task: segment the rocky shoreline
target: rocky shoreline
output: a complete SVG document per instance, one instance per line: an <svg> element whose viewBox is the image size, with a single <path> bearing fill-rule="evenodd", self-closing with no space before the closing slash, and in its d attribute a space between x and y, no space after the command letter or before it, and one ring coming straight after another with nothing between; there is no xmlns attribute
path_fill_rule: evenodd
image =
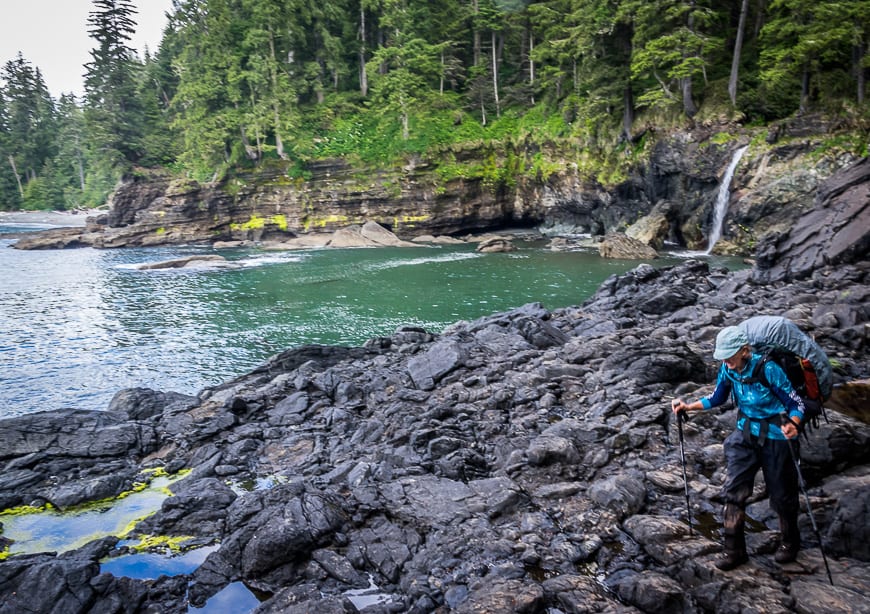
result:
<svg viewBox="0 0 870 614"><path fill-rule="evenodd" d="M0 565L1 612L183 612L238 580L267 598L256 612L354 612L346 592L374 584L390 599L364 612L729 612L734 611L865 612L870 599L870 426L865 406L850 405L846 391L870 375L867 347L868 265L821 269L809 280L775 288L753 284L749 271L732 274L693 260L661 271L647 265L608 281L584 306L548 312L538 304L456 325L438 336L407 328L357 348L307 346L286 351L253 372L192 397L141 389L120 391L106 412L46 412L0 422L4 469L0 483L2 507L50 502L60 509L123 492L147 467L192 468L159 512L135 526L134 535L187 536L195 544L220 544L193 574L144 581L99 574L99 560L114 553L117 538L102 539L69 553L13 556ZM772 562L775 520L761 494L749 511L758 528L748 537L753 562L727 575L716 570L718 504L714 498L723 478L721 441L734 424L734 411L701 415L685 427L694 534L689 534L674 424L670 424L669 400L676 394L693 396L709 390L714 365L709 358L712 337L721 325L760 313L784 313L812 332L837 363L837 400L861 421L836 410L803 447L804 469L836 586L829 586L807 514L800 515L804 549L795 564L781 567ZM226 482L272 476L273 487L237 495Z"/></svg>
<svg viewBox="0 0 870 614"><path fill-rule="evenodd" d="M859 237L834 263L805 265L809 243L783 239L770 248L764 268L731 273L695 260L661 270L642 264L626 275L610 277L584 305L549 312L537 304L454 325L438 335L407 327L358 347L303 346L280 353L252 372L193 396L143 389L121 390L104 413L68 410L17 417L0 422L0 508L49 503L60 509L124 493L150 469L189 470L157 513L136 524L131 537L165 536L218 546L193 573L142 581L100 572L99 560L125 551L112 536L69 552L11 556L0 564L0 612L187 612L232 583L242 582L263 600L256 613L357 612L348 592L375 586L384 599L361 610L373 613L614 612L870 612L870 418L866 391L870 370L870 272L866 242ZM687 510L676 430L668 405L675 395L694 397L710 390L716 365L709 357L718 328L758 314L786 315L812 334L837 366L828 421L802 445L803 471L835 585L830 586L807 511L800 515L803 548L795 564L774 564L775 520L758 481L748 542L752 562L727 574L715 568L724 462L721 443L735 422L734 409L695 416L685 427L690 504ZM841 205L869 184L865 181L822 192L810 215L842 215ZM265 478L271 486L239 494L228 483Z"/></svg>

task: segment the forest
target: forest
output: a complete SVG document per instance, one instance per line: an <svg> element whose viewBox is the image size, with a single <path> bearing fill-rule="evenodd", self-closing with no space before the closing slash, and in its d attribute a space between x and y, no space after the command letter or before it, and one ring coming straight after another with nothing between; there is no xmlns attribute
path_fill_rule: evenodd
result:
<svg viewBox="0 0 870 614"><path fill-rule="evenodd" d="M510 181L510 173L543 172L548 150L584 159L601 182L620 179L600 172L606 160L628 159L649 132L713 121L762 126L798 114L823 113L866 128L870 115L866 98L870 35L870 0L373 0L174 0L159 48L141 58L129 45L136 28L136 9L130 0L95 0L85 26L93 42L82 96L51 97L40 70L19 53L0 67L0 209L70 209L100 206L122 175L156 167L200 181L220 181L238 170L280 163L290 178L303 181L310 161L341 156L362 167L398 165L415 156L441 160L443 173L491 172L494 181ZM449 164L457 152L480 149L537 151L531 168L468 169Z"/></svg>

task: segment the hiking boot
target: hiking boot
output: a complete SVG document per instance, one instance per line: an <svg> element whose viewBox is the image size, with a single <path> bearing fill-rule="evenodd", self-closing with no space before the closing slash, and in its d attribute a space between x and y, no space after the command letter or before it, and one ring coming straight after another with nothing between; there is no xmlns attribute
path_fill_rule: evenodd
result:
<svg viewBox="0 0 870 614"><path fill-rule="evenodd" d="M800 536L797 519L797 509L792 509L788 513L779 515L780 533L780 546L775 553L774 558L777 563L783 564L792 562L796 559L800 546Z"/></svg>
<svg viewBox="0 0 870 614"><path fill-rule="evenodd" d="M729 526L733 523L729 522L724 532L724 553L716 563L716 567L723 571L729 571L746 563L749 559L746 549L743 519L743 514L740 513L733 517L737 519L736 526Z"/></svg>
<svg viewBox="0 0 870 614"><path fill-rule="evenodd" d="M799 549L797 545L782 543L775 553L774 558L776 562L781 564L790 563L796 560Z"/></svg>
<svg viewBox="0 0 870 614"><path fill-rule="evenodd" d="M748 562L749 558L745 551L726 551L720 559L715 564L717 568L723 571L729 571L738 567Z"/></svg>

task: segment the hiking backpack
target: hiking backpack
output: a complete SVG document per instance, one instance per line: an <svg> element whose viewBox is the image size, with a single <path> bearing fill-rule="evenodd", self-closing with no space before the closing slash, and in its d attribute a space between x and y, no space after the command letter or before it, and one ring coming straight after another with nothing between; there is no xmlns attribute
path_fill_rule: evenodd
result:
<svg viewBox="0 0 870 614"><path fill-rule="evenodd" d="M807 425L818 429L821 417L827 422L824 406L824 402L831 394L833 383L833 373L827 356L818 344L791 321L786 318L777 316L757 316L746 320L737 326L747 335L749 342L763 357L752 371L751 379L771 388L764 371L766 363L772 361L779 365L785 373L797 394L802 398L805 408L804 418L801 422L800 429L804 433Z"/></svg>

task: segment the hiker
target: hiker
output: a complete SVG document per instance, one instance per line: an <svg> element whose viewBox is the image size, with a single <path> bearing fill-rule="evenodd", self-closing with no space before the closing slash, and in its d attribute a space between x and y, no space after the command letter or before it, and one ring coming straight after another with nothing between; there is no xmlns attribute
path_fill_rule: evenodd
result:
<svg viewBox="0 0 870 614"><path fill-rule="evenodd" d="M772 509L779 517L781 543L774 557L779 564L795 561L800 545L800 536L797 522L799 507L799 487L795 461L799 455L798 427L804 416L804 405L780 366L771 360L763 365L769 386L752 377L755 367L763 356L753 352L745 333L737 326L728 326L717 334L714 358L723 361L718 373L716 388L712 394L689 404L677 398L672 402L673 412L706 410L724 404L732 394L738 410L736 430L727 437L724 444L727 467L727 478L721 493L725 503L723 525L725 553L715 565L726 572L748 562L744 532L746 503L751 494L758 469L762 470ZM793 446L794 457L788 447Z"/></svg>

